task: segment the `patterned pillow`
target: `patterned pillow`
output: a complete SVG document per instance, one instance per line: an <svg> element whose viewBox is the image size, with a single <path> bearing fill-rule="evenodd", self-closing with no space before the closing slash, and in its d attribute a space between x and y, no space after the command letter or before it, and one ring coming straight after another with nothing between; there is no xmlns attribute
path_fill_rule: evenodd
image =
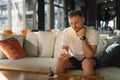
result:
<svg viewBox="0 0 120 80"><path fill-rule="evenodd" d="M0 48L4 53L7 57L7 58L12 60L21 58L27 55L26 54L26 53L22 48L19 42L16 38L13 37L0 41Z"/></svg>

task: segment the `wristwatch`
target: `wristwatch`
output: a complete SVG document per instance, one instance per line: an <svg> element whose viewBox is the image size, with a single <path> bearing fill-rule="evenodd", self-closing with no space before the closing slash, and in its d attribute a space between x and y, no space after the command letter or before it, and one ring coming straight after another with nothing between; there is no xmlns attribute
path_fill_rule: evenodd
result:
<svg viewBox="0 0 120 80"><path fill-rule="evenodd" d="M82 36L81 38L80 36L80 40L85 40L86 38L86 36Z"/></svg>

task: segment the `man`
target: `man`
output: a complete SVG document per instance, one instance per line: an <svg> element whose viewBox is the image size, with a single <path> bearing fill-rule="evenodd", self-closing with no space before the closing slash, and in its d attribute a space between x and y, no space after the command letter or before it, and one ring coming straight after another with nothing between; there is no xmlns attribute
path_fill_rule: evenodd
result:
<svg viewBox="0 0 120 80"><path fill-rule="evenodd" d="M85 22L83 15L81 11L78 10L72 11L68 14L68 18L70 26L71 27L66 28L64 31L64 33L62 45L62 49L61 54L57 62L56 68L55 72L58 73L63 73L67 71L65 70L71 68L75 69L79 69L83 70L84 74L89 75L93 75L95 74L94 69L96 65L97 59L93 57L95 56L93 55L95 55L98 43L98 40L99 36L95 29L91 28L93 27L88 27L84 25L84 20Z"/></svg>

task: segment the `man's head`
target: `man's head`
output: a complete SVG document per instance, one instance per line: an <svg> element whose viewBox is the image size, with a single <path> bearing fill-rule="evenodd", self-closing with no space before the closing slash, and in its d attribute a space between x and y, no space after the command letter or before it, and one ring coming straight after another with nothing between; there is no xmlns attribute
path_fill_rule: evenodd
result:
<svg viewBox="0 0 120 80"><path fill-rule="evenodd" d="M84 24L84 19L83 14L80 10L76 10L74 11L70 11L68 15L68 18L70 26L77 32L78 31L82 28Z"/></svg>

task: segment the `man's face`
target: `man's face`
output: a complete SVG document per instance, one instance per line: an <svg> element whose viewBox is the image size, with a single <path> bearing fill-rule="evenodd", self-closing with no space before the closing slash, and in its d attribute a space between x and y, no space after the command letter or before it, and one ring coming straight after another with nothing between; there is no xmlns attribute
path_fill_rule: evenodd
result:
<svg viewBox="0 0 120 80"><path fill-rule="evenodd" d="M79 16L74 16L69 18L69 23L70 25L73 29L74 30L77 32L78 31L83 27L84 22L84 18L80 18Z"/></svg>

